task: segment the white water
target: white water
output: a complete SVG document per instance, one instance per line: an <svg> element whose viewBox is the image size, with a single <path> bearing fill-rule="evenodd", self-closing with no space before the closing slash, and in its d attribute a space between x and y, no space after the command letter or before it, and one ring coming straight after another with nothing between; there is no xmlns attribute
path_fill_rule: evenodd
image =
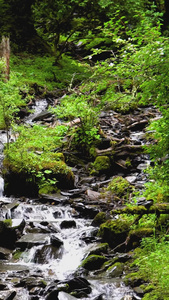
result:
<svg viewBox="0 0 169 300"><path fill-rule="evenodd" d="M1 176L0 179L0 198L4 197L3 196L4 188L4 180Z"/></svg>

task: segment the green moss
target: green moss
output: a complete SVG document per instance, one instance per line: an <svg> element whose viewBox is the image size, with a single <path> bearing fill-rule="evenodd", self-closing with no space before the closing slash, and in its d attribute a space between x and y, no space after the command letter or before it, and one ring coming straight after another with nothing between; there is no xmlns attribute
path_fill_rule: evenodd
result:
<svg viewBox="0 0 169 300"><path fill-rule="evenodd" d="M102 244L98 244L95 248L94 246L94 249L90 250L90 252L89 256L92 255L100 255L104 253L108 253L107 252L109 246L108 243L100 243Z"/></svg>
<svg viewBox="0 0 169 300"><path fill-rule="evenodd" d="M102 236L104 231L107 229L113 233L111 234L118 234L122 232L128 232L130 227L130 222L122 219L117 219L115 220L109 220L102 224L101 225L99 231L99 235Z"/></svg>
<svg viewBox="0 0 169 300"><path fill-rule="evenodd" d="M101 268L101 267L106 260L107 259L103 256L99 255L92 255L88 256L85 260L84 259L81 265L81 267L82 267L90 271L92 270L96 270Z"/></svg>
<svg viewBox="0 0 169 300"><path fill-rule="evenodd" d="M102 223L106 222L107 218L106 213L104 212L99 212L94 218L92 224L92 225L97 226L101 225Z"/></svg>
<svg viewBox="0 0 169 300"><path fill-rule="evenodd" d="M13 254L13 259L15 260L19 260L23 252L19 250L16 250Z"/></svg>
<svg viewBox="0 0 169 300"><path fill-rule="evenodd" d="M48 183L44 184L39 190L39 195L44 194L53 194L58 192L59 190L57 187L52 184Z"/></svg>
<svg viewBox="0 0 169 300"><path fill-rule="evenodd" d="M4 223L7 227L11 227L12 225L12 219L7 219L3 221Z"/></svg>
<svg viewBox="0 0 169 300"><path fill-rule="evenodd" d="M116 263L109 267L106 272L109 277L118 277L122 275L124 267L124 264L120 262L116 262Z"/></svg>
<svg viewBox="0 0 169 300"><path fill-rule="evenodd" d="M114 194L119 197L123 196L127 193L132 190L132 188L129 182L124 178L120 176L117 176L116 178L115 176L109 184L107 188L108 191L111 191L112 194Z"/></svg>
<svg viewBox="0 0 169 300"><path fill-rule="evenodd" d="M124 278L124 280L123 278L125 284L128 285L130 285L132 287L139 285L143 283L144 283L144 279L143 276L142 276L137 272L132 272L134 273L127 274Z"/></svg>
<svg viewBox="0 0 169 300"><path fill-rule="evenodd" d="M100 156L96 157L96 158L93 164L93 166L94 170L91 171L91 173L93 172L100 173L104 171L106 171L110 170L111 165L110 160L108 156Z"/></svg>

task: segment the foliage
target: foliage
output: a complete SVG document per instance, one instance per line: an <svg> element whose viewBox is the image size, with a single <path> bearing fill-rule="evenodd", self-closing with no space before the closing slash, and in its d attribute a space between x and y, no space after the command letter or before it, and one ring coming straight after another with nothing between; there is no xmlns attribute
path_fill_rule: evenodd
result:
<svg viewBox="0 0 169 300"><path fill-rule="evenodd" d="M69 132L70 138L70 147L74 148L85 153L89 153L90 146L97 140L100 138L98 124L98 114L97 109L94 108L93 103L89 102L91 101L90 97L82 94L78 94L74 93L74 94L69 96L65 96L62 100L59 106L51 110L56 114L57 118L66 119L64 120L70 121L74 119L79 118L80 123L76 126L70 126Z"/></svg>
<svg viewBox="0 0 169 300"><path fill-rule="evenodd" d="M52 56L43 56L43 57L36 55L37 56L26 53L19 54L21 55L11 57L11 68L16 72L21 84L25 84L31 87L35 84L41 89L44 96L45 96L45 91L53 91L56 89L68 89L70 85L75 86L78 82L82 81L90 76L90 71L89 67L85 64L81 64L74 60L66 56L63 57L61 62L56 66L54 64L55 58Z"/></svg>
<svg viewBox="0 0 169 300"><path fill-rule="evenodd" d="M168 278L169 251L169 244L168 242L163 240L159 243L154 237L152 238L147 238L143 239L142 243L142 247L143 247L141 252L139 252L139 257L135 260L135 264L140 267L139 268L139 274L146 280L151 283L155 286L155 288L150 294L147 298L145 295L145 299L167 299L168 295L168 290L169 286L167 278Z"/></svg>
<svg viewBox="0 0 169 300"><path fill-rule="evenodd" d="M62 174L66 176L73 176L69 167L65 163L63 154L55 152L55 150L58 146L62 145L62 139L65 134L68 128L64 126L58 126L55 128L47 128L36 125L31 128L27 128L20 125L18 129L19 136L14 143L10 144L9 148L5 150L4 168L13 172L26 174L28 180L35 180L38 184L39 188L45 187L51 190L51 187L55 188L57 181L57 174Z"/></svg>
<svg viewBox="0 0 169 300"><path fill-rule="evenodd" d="M74 0L64 1L66 0L58 1L48 1L44 0L42 1L36 0L33 6L33 11L34 17L35 27L38 33L52 49L56 56L60 57L68 39L76 32L76 36L79 33L84 35L90 28L92 29L96 28L98 24L100 24L102 19L104 15L104 8L100 6L98 1L94 0L95 1L84 0L86 1L78 0ZM67 36L60 50L59 45L61 35Z"/></svg>
<svg viewBox="0 0 169 300"><path fill-rule="evenodd" d="M19 110L21 106L25 105L25 100L21 98L19 86L19 79L15 73L11 71L10 78L7 82L3 77L3 74L4 64L2 60L0 62L0 70L1 74L0 83L0 127L1 129L5 129L7 133L7 143L9 143L9 131L11 127L12 124L16 118L16 115Z"/></svg>

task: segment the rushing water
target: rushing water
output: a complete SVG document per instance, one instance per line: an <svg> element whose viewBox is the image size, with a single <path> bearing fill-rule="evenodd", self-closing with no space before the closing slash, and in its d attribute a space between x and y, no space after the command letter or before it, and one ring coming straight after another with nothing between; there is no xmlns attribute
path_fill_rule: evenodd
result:
<svg viewBox="0 0 169 300"><path fill-rule="evenodd" d="M13 221L13 225L17 225L18 220L22 219L26 220L26 224L24 232L24 236L30 236L31 242L39 236L39 239L46 242L41 245L32 246L30 249L25 249L18 261L9 260L6 264L4 261L1 267L1 272L5 272L6 279L7 281L18 273L25 270L29 271L29 276L37 276L38 273L45 281L49 282L53 280L61 280L68 279L78 268L82 260L89 252L96 242L87 244L83 240L83 236L90 236L95 229L91 224L91 219L74 218L75 213L69 205L64 206L60 205L55 206L47 204L37 204L29 200L32 203L20 203L11 213L11 217ZM85 299L92 299L101 294L105 295L105 299L109 300L110 299L121 300L124 295L132 292L125 286L120 279L88 278L89 282L91 283L92 291L88 298L82 298ZM45 258L43 262L36 262L37 253L43 249L44 245L48 247L51 235L57 236L63 243L59 251L57 259L51 255L50 248L46 247ZM52 234L40 233L29 233L30 229L30 223L35 229L40 228L44 228L42 224L47 224L52 227L53 232ZM68 221L75 220L76 227L71 228L61 228L61 223L66 220ZM22 296L18 299L23 300L31 299L24 289ZM59 300L65 299L64 293L60 293ZM38 298L42 300L45 298L44 297Z"/></svg>
<svg viewBox="0 0 169 300"><path fill-rule="evenodd" d="M76 210L69 205L64 203L61 206L61 201L53 204L49 202L43 203L38 199L20 199L8 198L3 195L4 187L4 180L0 175L0 192L1 214L1 220L8 218L12 218L12 226L17 226L23 219L26 223L21 240L26 239L29 246L24 248L20 257L14 260L12 254L6 262L1 260L0 267L1 281L6 283L11 291L16 291L16 300L31 300L28 290L23 287L15 288L13 283L24 276L32 276L36 278L39 276L45 280L48 284L54 281L61 281L71 278L79 268L82 261L89 253L92 248L97 244L97 239L93 242L86 243L84 237L90 237L95 236L96 227L91 226L91 218L81 218ZM132 291L124 285L121 278L105 278L100 275L86 275L86 279L91 283L92 291L87 298L81 299L92 299L119 300L124 299L128 295L133 295ZM146 179L143 171L149 164L149 158L145 155L137 167L136 173L132 174L128 174L127 178L131 183L141 187ZM34 111L25 121L32 124L32 118L42 111L46 109L47 105L46 100L43 100L33 107ZM129 139L144 144L144 131L139 132L132 132ZM1 131L0 138L0 170L3 162L3 145L6 141L6 134ZM56 253L51 250L51 237L55 237L63 243ZM62 228L62 221L74 221L74 225L70 228ZM59 300L72 299L76 298L67 298L64 292L59 292ZM6 291L0 291L0 299L6 299ZM45 300L44 296L37 295L39 300ZM21 244L18 244L18 250ZM102 298L96 298L102 295ZM139 297L134 299L140 299Z"/></svg>

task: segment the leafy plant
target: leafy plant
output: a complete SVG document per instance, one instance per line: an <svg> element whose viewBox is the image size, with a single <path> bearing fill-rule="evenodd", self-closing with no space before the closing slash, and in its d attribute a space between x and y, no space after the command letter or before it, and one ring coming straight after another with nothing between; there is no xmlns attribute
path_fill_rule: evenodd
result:
<svg viewBox="0 0 169 300"><path fill-rule="evenodd" d="M82 94L75 93L72 95L64 97L60 105L56 107L56 108L52 110L59 118L72 121L71 120L79 118L79 122L74 124L77 126L70 126L69 130L70 142L70 147L75 148L83 152L89 153L90 145L100 138L98 124L98 114L97 109L95 109L90 101L90 97Z"/></svg>
<svg viewBox="0 0 169 300"><path fill-rule="evenodd" d="M167 279L169 274L168 268L169 258L169 245L168 241L163 241L165 240L160 241L160 244L154 237L152 238L146 238L142 240L142 250L139 254L139 257L135 260L135 264L140 267L139 268L139 274L146 280L155 286L155 288L151 293L146 296L146 293L144 299L167 299L168 297L168 292L169 284Z"/></svg>
<svg viewBox="0 0 169 300"><path fill-rule="evenodd" d="M0 70L1 74L0 83L0 127L1 129L5 129L7 133L7 144L9 144L9 135L10 129L12 124L16 118L16 115L19 110L21 106L25 105L25 100L21 98L20 91L18 81L19 80L17 76L14 72L11 72L9 81L4 80L3 75L4 63L2 59L0 62Z"/></svg>

